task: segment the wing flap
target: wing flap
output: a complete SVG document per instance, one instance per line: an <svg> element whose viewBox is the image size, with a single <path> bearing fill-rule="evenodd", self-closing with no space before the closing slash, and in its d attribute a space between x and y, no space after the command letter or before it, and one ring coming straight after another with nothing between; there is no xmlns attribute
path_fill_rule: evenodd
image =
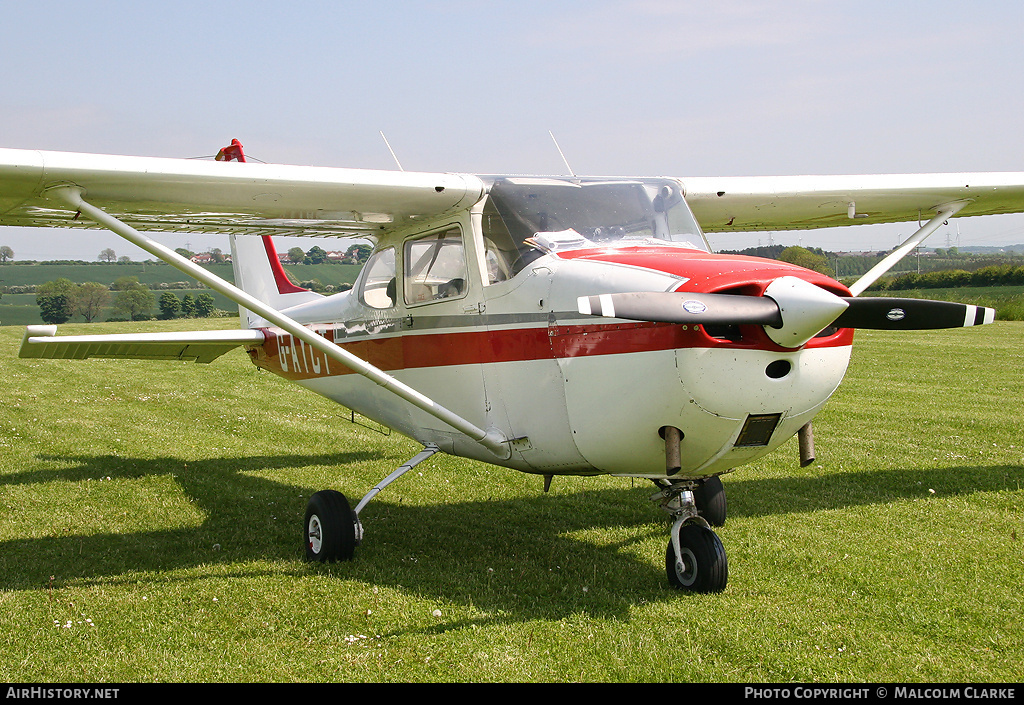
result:
<svg viewBox="0 0 1024 705"><path fill-rule="evenodd" d="M200 363L208 363L236 347L261 345L265 340L265 336L260 330L230 330L110 335L56 336L57 326L27 326L18 355L22 358L49 359L83 359L96 358L192 361Z"/></svg>

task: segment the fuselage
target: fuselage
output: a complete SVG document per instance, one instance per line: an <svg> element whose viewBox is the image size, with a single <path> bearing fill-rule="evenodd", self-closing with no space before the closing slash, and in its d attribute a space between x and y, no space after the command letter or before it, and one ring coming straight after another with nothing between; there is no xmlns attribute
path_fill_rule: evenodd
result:
<svg viewBox="0 0 1024 705"><path fill-rule="evenodd" d="M485 199L474 209L380 240L352 290L297 305L284 312L485 429L496 429L510 440L508 457L502 458L279 330L267 329L267 343L251 351L253 362L424 443L435 443L448 452L539 474L621 474L665 478L665 427L676 427L682 432L681 467L671 478L697 478L720 474L770 452L813 418L842 380L850 357L852 330L827 330L794 350L773 342L762 325L724 327L603 319L578 312L577 298L630 291L728 293L760 297L780 277L797 277L837 295L849 295L836 280L788 263L708 252L695 223L682 228L687 238L665 236L657 219L667 210L656 199L667 196L672 185L644 186L656 195L648 214L652 224L637 237L588 229L562 214L558 222L524 228L531 236L517 241L515 227L497 227L494 222L500 215L505 226L514 218L509 208L530 202L518 191L496 207ZM501 241L511 230L513 246ZM559 213L547 205L543 217Z"/></svg>

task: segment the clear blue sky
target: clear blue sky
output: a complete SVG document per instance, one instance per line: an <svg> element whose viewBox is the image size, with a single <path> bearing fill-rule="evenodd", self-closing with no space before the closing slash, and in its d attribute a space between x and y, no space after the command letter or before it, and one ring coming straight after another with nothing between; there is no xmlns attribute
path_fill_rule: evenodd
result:
<svg viewBox="0 0 1024 705"><path fill-rule="evenodd" d="M478 2L443 0L432 2L67 2L5 3L0 57L5 73L0 101L0 147L185 157L209 155L237 136L251 155L265 161L389 169L395 166L379 134L383 130L406 169L487 173L564 173L565 169L547 133L552 130L576 173L628 175L718 175L964 171L1024 171L1023 4L1016 2L862 2L722 0L715 2L625 0ZM105 246L134 257L142 255L112 234L2 229L0 237L20 258L95 258ZM914 230L905 226L773 234L774 241L843 249L888 248ZM961 245L1024 243L1024 216L961 220ZM768 234L713 237L715 247L742 247L770 240ZM181 235L162 238L170 246L225 247L223 240ZM938 247L957 235L952 225L927 243Z"/></svg>

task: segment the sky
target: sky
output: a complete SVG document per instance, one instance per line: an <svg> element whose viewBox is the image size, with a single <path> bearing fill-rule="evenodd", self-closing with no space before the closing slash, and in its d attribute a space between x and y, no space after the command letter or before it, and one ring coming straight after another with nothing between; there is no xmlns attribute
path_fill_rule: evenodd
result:
<svg viewBox="0 0 1024 705"><path fill-rule="evenodd" d="M380 133L384 133L405 170L564 175L566 168L548 132L553 133L575 174L669 176L1024 171L1024 41L1024 2L981 1L967 5L939 0L894 2L621 0L414 1L148 2L38 0L33 3L5 3L0 58L5 69L0 96L0 147L173 157L209 156L237 137L251 157L269 162L380 169L398 168ZM0 239L20 259L94 259L107 247L137 260L149 255L102 231L2 229ZM735 249L773 242L845 250L889 249L912 233L915 224L793 232L711 235L715 249ZM926 243L932 246L1024 243L1024 215L953 220ZM162 234L155 237L172 247L227 249L226 237ZM315 244L283 239L278 249Z"/></svg>

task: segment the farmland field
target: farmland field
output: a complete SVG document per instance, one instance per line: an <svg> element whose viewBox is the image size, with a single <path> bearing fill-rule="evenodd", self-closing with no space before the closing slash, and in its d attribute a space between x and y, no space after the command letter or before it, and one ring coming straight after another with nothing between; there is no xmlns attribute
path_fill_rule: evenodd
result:
<svg viewBox="0 0 1024 705"><path fill-rule="evenodd" d="M367 537L352 563L313 567L302 562L301 520L309 494L331 486L358 498L418 450L414 442L351 422L346 410L256 369L238 352L206 366L174 362L21 360L16 357L21 328L0 327L0 375L5 382L0 421L0 679L7 682L489 682L1020 682L1024 677L1024 486L1024 323L999 322L979 329L902 334L858 332L848 379L815 422L818 462L800 469L794 440L764 460L725 477L730 517L719 533L729 555L729 587L720 595L692 595L670 590L663 571L668 522L648 499L652 485L621 478L557 478L546 495L540 478L447 456L436 456L388 488L363 513ZM229 320L66 326L67 333L238 326Z"/></svg>
<svg viewBox="0 0 1024 705"><path fill-rule="evenodd" d="M160 263L137 263L117 264L91 263L87 264L10 264L0 267L0 278L4 287L37 285L60 278L66 278L75 283L98 282L108 286L121 277L133 276L153 290L155 302L164 291L169 291L180 298L187 294L194 297L205 292L214 298L216 308L237 315L238 307L222 294L208 289L174 288L177 283L186 284L191 282L190 278L171 266ZM286 272L296 282L315 280L332 285L351 284L360 270L360 265L328 264L313 265L287 265ZM43 323L34 293L5 293L0 298L0 325L30 325ZM205 268L228 281L234 281L231 264L206 265ZM104 320L113 316L112 307L108 305L98 320ZM152 312L155 316L159 311L155 304Z"/></svg>

